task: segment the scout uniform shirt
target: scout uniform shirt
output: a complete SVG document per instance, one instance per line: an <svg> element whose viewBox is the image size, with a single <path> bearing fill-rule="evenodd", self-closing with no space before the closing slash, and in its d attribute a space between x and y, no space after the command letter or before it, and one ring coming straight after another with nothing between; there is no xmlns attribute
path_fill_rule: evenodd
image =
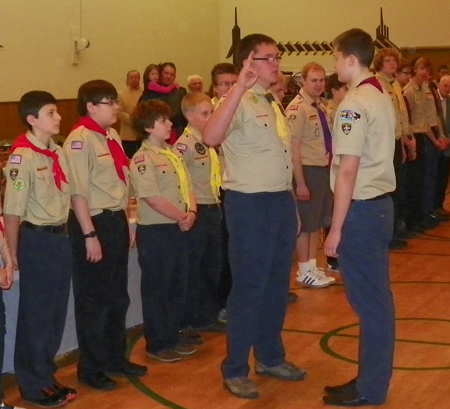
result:
<svg viewBox="0 0 450 409"><path fill-rule="evenodd" d="M53 173L53 160L46 156L29 148L17 147L9 158L5 170L7 181L5 195L4 214L20 216L22 220L39 226L48 225L58 226L67 222L70 205L70 189L68 183L61 182L61 190L57 187ZM36 147L44 150L48 149L58 155L58 161L67 181L69 181L68 169L63 150L50 139L48 148L28 130L25 137Z"/></svg>
<svg viewBox="0 0 450 409"><path fill-rule="evenodd" d="M411 112L411 129L413 133L425 133L429 131L432 126L436 126L438 122L438 118L433 96L427 84L424 82L421 87L412 78L403 90L403 94L408 101Z"/></svg>
<svg viewBox="0 0 450 409"><path fill-rule="evenodd" d="M183 133L177 141L175 147L183 157L184 162L190 174L197 204L210 204L219 203L220 201L214 197L211 185L211 160L209 152L209 148L202 143L202 137L200 133L188 125Z"/></svg>
<svg viewBox="0 0 450 409"><path fill-rule="evenodd" d="M286 142L282 141L277 132L275 112L269 102L264 95L267 91L257 82L253 87L244 94L236 110L227 132L227 136L222 145L225 157L225 170L222 183L223 188L245 193L268 192L278 192L292 189L292 178L293 166L289 134ZM284 125L288 128L286 121Z"/></svg>
<svg viewBox="0 0 450 409"><path fill-rule="evenodd" d="M302 165L319 166L327 166L329 162L328 155L326 151L323 132L318 112L319 109L325 112L325 107L321 101L316 101L313 99L301 89L298 95L291 101L286 110L286 116L289 122L292 138L297 138L300 142L300 148ZM310 105L314 102L318 102L318 109ZM331 129L328 117L329 128Z"/></svg>
<svg viewBox="0 0 450 409"><path fill-rule="evenodd" d="M404 99L402 95L400 84L393 79L388 77L384 73L378 72L375 76L379 81L382 86L389 95L393 104L394 109L396 117L395 139L399 139L403 136L406 136L410 134L409 124L408 113Z"/></svg>
<svg viewBox="0 0 450 409"><path fill-rule="evenodd" d="M333 151L334 155L332 163L330 186L334 190L337 172L340 161L340 155L351 155L360 157L360 163L352 198L356 200L364 200L376 197L395 190L395 176L393 164L393 158L395 146L395 112L387 92L382 92L372 84L368 83L357 86L369 76L362 76L349 85L349 90L340 105L335 119L333 132L335 144Z"/></svg>
<svg viewBox="0 0 450 409"><path fill-rule="evenodd" d="M143 141L140 149L136 152L131 161L130 168L131 179L137 198L137 224L142 225L165 224L176 224L176 220L164 216L150 207L144 198L148 198L162 196L176 207L182 212L187 212L186 205L183 199L180 187L180 182L176 171L167 157L159 152L164 148L170 147L173 153L181 158L181 154L164 142L162 148L152 144L148 139ZM188 171L186 170L190 192L192 187Z"/></svg>
<svg viewBox="0 0 450 409"><path fill-rule="evenodd" d="M328 103L325 108L325 111L328 117L329 119L330 117L330 122L331 126L330 127L330 131L332 131L332 125L334 121L337 111L338 107L338 103L337 105L334 100L330 99L328 102Z"/></svg>
<svg viewBox="0 0 450 409"><path fill-rule="evenodd" d="M126 184L119 178L105 136L81 126L72 131L66 140L63 147L67 158L71 183L70 188L70 195L82 195L88 202L91 216L99 214L105 209L116 211L126 209L128 203L129 185L129 170L123 166ZM109 128L109 137L113 139L121 146L120 137L114 129Z"/></svg>

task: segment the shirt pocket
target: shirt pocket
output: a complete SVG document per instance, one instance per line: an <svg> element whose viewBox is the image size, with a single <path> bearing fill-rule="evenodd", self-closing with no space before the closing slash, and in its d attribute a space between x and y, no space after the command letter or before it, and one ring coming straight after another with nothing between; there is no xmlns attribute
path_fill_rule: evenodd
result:
<svg viewBox="0 0 450 409"><path fill-rule="evenodd" d="M96 184L101 185L109 185L118 181L116 177L117 173L114 164L114 160L110 154L104 154L97 157L97 167Z"/></svg>
<svg viewBox="0 0 450 409"><path fill-rule="evenodd" d="M54 188L55 182L54 177L50 168L45 168L47 169L37 170L34 181L34 187L35 197L41 201L46 203L50 199L52 199L55 193Z"/></svg>

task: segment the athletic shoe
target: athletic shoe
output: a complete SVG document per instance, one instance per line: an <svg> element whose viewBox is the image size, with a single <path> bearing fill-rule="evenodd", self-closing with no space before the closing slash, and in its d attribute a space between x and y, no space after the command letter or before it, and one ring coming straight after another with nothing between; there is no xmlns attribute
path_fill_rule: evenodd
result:
<svg viewBox="0 0 450 409"><path fill-rule="evenodd" d="M333 258L329 257L327 261L327 270L336 273L340 273L338 261L336 258Z"/></svg>
<svg viewBox="0 0 450 409"><path fill-rule="evenodd" d="M322 268L315 267L314 270L314 272L320 276L321 276L328 281L330 285L335 283L336 281L337 280L333 277L329 276L328 277L325 273L324 269Z"/></svg>
<svg viewBox="0 0 450 409"><path fill-rule="evenodd" d="M327 278L326 278L312 270L308 270L306 273L302 273L298 272L296 282L300 285L307 287L314 288L322 288L329 287L330 283Z"/></svg>

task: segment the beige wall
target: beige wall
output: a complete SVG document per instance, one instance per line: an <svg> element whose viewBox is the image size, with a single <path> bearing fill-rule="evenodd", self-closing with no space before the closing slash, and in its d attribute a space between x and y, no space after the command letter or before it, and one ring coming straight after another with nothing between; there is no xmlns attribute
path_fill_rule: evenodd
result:
<svg viewBox="0 0 450 409"><path fill-rule="evenodd" d="M0 101L18 100L23 93L33 89L44 89L53 93L58 98L74 98L80 84L91 79L100 78L109 80L119 89L124 87L125 72L135 68L143 71L148 63L174 61L178 68L178 82L185 86L187 76L196 73L208 78L211 67L218 61L219 24L218 0L166 0L162 1L146 0L125 1L121 0L2 0L0 4L0 42L5 48L0 50ZM71 40L71 28L80 26L80 1L83 7L82 35L91 41L91 46L80 53L80 63L76 66L72 65Z"/></svg>

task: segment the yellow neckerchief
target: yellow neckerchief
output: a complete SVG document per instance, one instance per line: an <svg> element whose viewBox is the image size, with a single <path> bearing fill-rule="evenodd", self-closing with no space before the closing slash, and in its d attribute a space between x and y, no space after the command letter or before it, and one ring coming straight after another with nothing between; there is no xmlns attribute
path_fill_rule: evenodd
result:
<svg viewBox="0 0 450 409"><path fill-rule="evenodd" d="M210 183L212 191L214 197L217 202L219 201L219 194L220 194L219 190L221 186L220 166L217 153L215 149L216 148L208 147L211 165L210 174ZM184 133L190 134L194 134L187 128L186 127Z"/></svg>
<svg viewBox="0 0 450 409"><path fill-rule="evenodd" d="M284 116L279 107L272 93L269 91L264 94L264 96L270 104L275 114L276 120L276 127L277 133L282 142L286 145L288 139L289 133L288 129L286 125ZM255 92L252 89L251 92Z"/></svg>
<svg viewBox="0 0 450 409"><path fill-rule="evenodd" d="M186 173L182 163L182 160L167 147L160 150L159 153L164 154L171 163L175 170L179 178L181 194L184 202L185 202L188 210L190 209L190 200L188 182Z"/></svg>

